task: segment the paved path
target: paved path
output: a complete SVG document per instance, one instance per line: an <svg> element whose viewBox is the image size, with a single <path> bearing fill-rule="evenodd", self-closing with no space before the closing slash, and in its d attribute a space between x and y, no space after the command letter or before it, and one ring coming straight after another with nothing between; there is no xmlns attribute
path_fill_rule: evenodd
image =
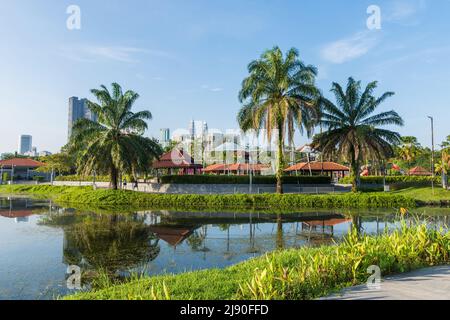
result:
<svg viewBox="0 0 450 320"><path fill-rule="evenodd" d="M440 266L431 268L423 269L400 275L387 277L383 279L379 290L369 290L366 285L358 286L345 289L340 293L329 297L322 298L322 300L450 300L450 266Z"/></svg>

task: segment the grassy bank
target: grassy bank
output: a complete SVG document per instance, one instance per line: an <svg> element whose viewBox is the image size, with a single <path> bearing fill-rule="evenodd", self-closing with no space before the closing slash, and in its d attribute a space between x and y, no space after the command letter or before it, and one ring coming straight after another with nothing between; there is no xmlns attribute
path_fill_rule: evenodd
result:
<svg viewBox="0 0 450 320"><path fill-rule="evenodd" d="M422 203L427 204L439 204L442 202L446 202L450 205L450 191L444 189L440 187L436 187L433 192L432 187L410 187L412 188L407 188L400 190L392 191L388 194L397 195L401 195L413 198Z"/></svg>
<svg viewBox="0 0 450 320"><path fill-rule="evenodd" d="M254 209L295 210L307 208L383 208L416 207L416 202L413 198L402 195L397 195L381 193L341 194L315 195L296 195L290 194L282 195L272 194L250 195L186 195L148 194L128 191L98 190L93 190L89 187L68 187L15 185L17 186L0 186L0 193L15 193L30 194L49 197L61 204L71 204L95 206L130 206L145 209L232 209Z"/></svg>
<svg viewBox="0 0 450 320"><path fill-rule="evenodd" d="M428 230L425 224L409 228L404 223L402 228L390 234L386 233L378 237L363 236L359 238L355 231L340 245L316 248L306 248L275 252L222 270L215 269L174 275L136 278L127 283L115 284L104 278L101 285L97 290L66 297L68 299L190 299L196 300L213 299L312 299L324 296L342 288L366 282L369 276L366 270L370 265L380 266L383 277L390 274L404 272L423 267L449 263L450 245L450 234L443 231Z"/></svg>

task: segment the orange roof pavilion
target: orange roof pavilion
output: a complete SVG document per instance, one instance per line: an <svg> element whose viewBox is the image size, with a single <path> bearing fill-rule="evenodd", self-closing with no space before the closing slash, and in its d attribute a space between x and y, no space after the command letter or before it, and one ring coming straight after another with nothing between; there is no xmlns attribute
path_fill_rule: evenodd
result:
<svg viewBox="0 0 450 320"><path fill-rule="evenodd" d="M313 171L314 172L348 172L351 170L347 167L333 162L302 162L285 169L285 172L306 171L305 172Z"/></svg>
<svg viewBox="0 0 450 320"><path fill-rule="evenodd" d="M193 159L188 153L183 150L175 149L170 152L163 154L160 159L153 162L152 167L155 169L186 169L200 170L203 166L200 164L196 164Z"/></svg>
<svg viewBox="0 0 450 320"><path fill-rule="evenodd" d="M214 164L209 166L203 170L203 172L208 173L212 173L235 172L237 173L242 172L246 172L250 171L259 172L270 169L270 165L258 164L237 163L235 164Z"/></svg>
<svg viewBox="0 0 450 320"><path fill-rule="evenodd" d="M37 161L27 158L15 158L13 159L5 160L1 160L0 163L0 168L1 166L5 169L11 169L13 165L16 168L22 168L35 169L40 167L45 166L45 164L41 162Z"/></svg>
<svg viewBox="0 0 450 320"><path fill-rule="evenodd" d="M432 173L422 167L418 166L419 167L415 167L408 171L408 175L413 176L432 176Z"/></svg>

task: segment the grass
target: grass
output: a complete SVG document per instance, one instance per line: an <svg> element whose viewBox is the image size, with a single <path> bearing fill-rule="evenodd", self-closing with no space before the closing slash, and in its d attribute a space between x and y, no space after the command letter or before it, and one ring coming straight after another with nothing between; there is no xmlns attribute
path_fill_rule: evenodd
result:
<svg viewBox="0 0 450 320"><path fill-rule="evenodd" d="M440 187L435 187L434 194L431 187L410 187L412 188L401 189L403 190L392 191L388 194L399 195L404 195L402 196L410 197L422 202L427 203L446 201L450 202L450 190L445 190Z"/></svg>
<svg viewBox="0 0 450 320"><path fill-rule="evenodd" d="M404 221L402 227L389 234L387 232L380 236L360 236L354 231L341 244L316 248L305 248L274 252L222 270L216 269L185 273L177 275L167 275L151 277L135 277L125 283L114 283L104 278L100 287L90 292L85 292L65 297L65 299L95 300L120 299L132 300L179 299L201 300L214 299L226 300L237 299L256 299L260 300L275 299L313 299L328 295L345 287L364 283L368 280L367 268L372 265L380 266L382 276L404 272L423 267L449 263L450 245L450 233L442 230L431 230L424 224L408 227Z"/></svg>
<svg viewBox="0 0 450 320"><path fill-rule="evenodd" d="M232 209L249 209L262 210L267 209L277 211L293 211L308 208L322 208L326 209L337 208L385 208L416 207L416 202L413 198L402 195L395 195L380 193L337 194L319 195L303 195L289 194L283 195L271 194L249 195L240 194L232 195L188 195L150 194L120 190L116 191L103 189L95 190L89 187L64 187L44 185L39 186L21 185L0 187L0 193L28 194L49 197L58 203L63 204L104 208L111 207L129 206L142 209L164 209L168 210L205 209L221 210Z"/></svg>

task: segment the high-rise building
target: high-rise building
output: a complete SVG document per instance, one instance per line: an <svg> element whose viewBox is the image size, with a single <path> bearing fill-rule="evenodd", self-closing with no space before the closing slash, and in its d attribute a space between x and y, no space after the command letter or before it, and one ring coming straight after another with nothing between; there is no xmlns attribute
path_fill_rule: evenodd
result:
<svg viewBox="0 0 450 320"><path fill-rule="evenodd" d="M166 128L162 128L161 130L160 128L160 142L163 147L165 147L169 145L170 141L170 129Z"/></svg>
<svg viewBox="0 0 450 320"><path fill-rule="evenodd" d="M96 122L98 117L88 108L87 103L87 99L80 99L77 97L70 97L69 100L69 107L68 130L68 138L69 140L72 134L72 129L77 120L84 118L91 120Z"/></svg>
<svg viewBox="0 0 450 320"><path fill-rule="evenodd" d="M206 121L196 121L192 120L189 125L189 133L191 137L196 138L201 138L208 134L208 125Z"/></svg>
<svg viewBox="0 0 450 320"><path fill-rule="evenodd" d="M22 155L24 155L29 152L32 152L32 136L30 135L21 135L19 138L18 153Z"/></svg>

